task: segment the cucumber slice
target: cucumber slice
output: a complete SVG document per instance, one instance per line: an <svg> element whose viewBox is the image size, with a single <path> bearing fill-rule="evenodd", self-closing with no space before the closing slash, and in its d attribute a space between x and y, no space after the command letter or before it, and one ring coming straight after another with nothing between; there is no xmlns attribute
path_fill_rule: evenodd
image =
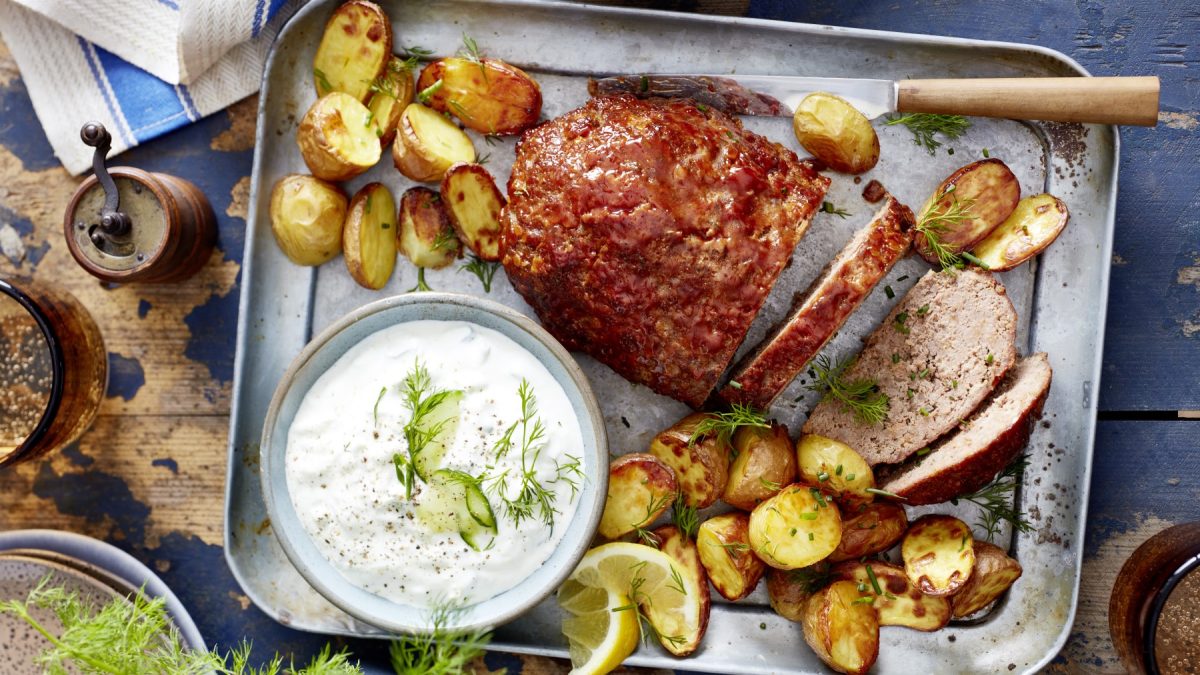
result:
<svg viewBox="0 0 1200 675"><path fill-rule="evenodd" d="M490 504L479 485L471 482L466 488L464 499L468 513L477 524L494 532L497 528L495 516Z"/></svg>
<svg viewBox="0 0 1200 675"><path fill-rule="evenodd" d="M453 514L455 525L463 541L475 551L484 550L481 545L489 534L494 536L497 531L494 513L485 495L475 478L464 472L451 469L440 469L432 473L429 483L431 488L437 490L438 498L434 509L440 514Z"/></svg>
<svg viewBox="0 0 1200 675"><path fill-rule="evenodd" d="M460 403L464 392L456 390L448 393L438 405L423 418L417 428L423 434L437 429L435 436L414 457L414 469L423 482L429 483L429 476L438 469L448 446L453 440L457 431L459 420Z"/></svg>

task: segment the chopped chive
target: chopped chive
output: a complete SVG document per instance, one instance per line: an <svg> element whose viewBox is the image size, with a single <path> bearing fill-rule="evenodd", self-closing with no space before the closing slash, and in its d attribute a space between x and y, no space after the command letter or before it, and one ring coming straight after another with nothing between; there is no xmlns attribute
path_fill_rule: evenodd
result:
<svg viewBox="0 0 1200 675"><path fill-rule="evenodd" d="M900 362L901 358L899 354L900 353L894 353L891 355L891 359L893 364L897 364Z"/></svg>
<svg viewBox="0 0 1200 675"><path fill-rule="evenodd" d="M817 512L805 512L798 515L799 519L810 521L815 520L819 517Z"/></svg>
<svg viewBox="0 0 1200 675"><path fill-rule="evenodd" d="M992 365L994 361L994 355L990 353L989 353L985 359L985 363L988 365Z"/></svg>
<svg viewBox="0 0 1200 675"><path fill-rule="evenodd" d="M791 528L790 532L790 536L794 536L793 537L797 534L797 528Z"/></svg>
<svg viewBox="0 0 1200 675"><path fill-rule="evenodd" d="M840 464L836 466L835 471L835 475L839 475L840 476L843 472L843 466Z"/></svg>
<svg viewBox="0 0 1200 675"><path fill-rule="evenodd" d="M990 158L990 156L989 149L985 147L985 148L982 149L982 154L984 158Z"/></svg>
<svg viewBox="0 0 1200 675"><path fill-rule="evenodd" d="M928 417L930 413L930 411L924 407L920 407L918 411L922 416L924 416Z"/></svg>
<svg viewBox="0 0 1200 675"><path fill-rule="evenodd" d="M866 565L866 571L872 587L876 594L879 595L883 593L875 573L870 565Z"/></svg>
<svg viewBox="0 0 1200 675"><path fill-rule="evenodd" d="M922 456L927 455L933 451L930 447L925 447L916 451L916 456Z"/></svg>
<svg viewBox="0 0 1200 675"><path fill-rule="evenodd" d="M889 300L895 298L895 293L890 285L886 285L884 288L885 295Z"/></svg>
<svg viewBox="0 0 1200 675"><path fill-rule="evenodd" d="M810 533L812 532L808 533L808 540L810 541L814 541L815 538L814 533Z"/></svg>
<svg viewBox="0 0 1200 675"><path fill-rule="evenodd" d="M743 385L739 382L735 380L730 380L728 384L732 388L740 390L743 388Z"/></svg>
<svg viewBox="0 0 1200 675"><path fill-rule="evenodd" d="M819 482L826 482L829 478L829 474L823 471L817 474L817 478Z"/></svg>
<svg viewBox="0 0 1200 675"><path fill-rule="evenodd" d="M855 599L851 604L874 604L875 596L866 596Z"/></svg>
<svg viewBox="0 0 1200 675"><path fill-rule="evenodd" d="M824 497L821 493L817 488L810 488L810 492L821 507L826 507L827 503Z"/></svg>
<svg viewBox="0 0 1200 675"><path fill-rule="evenodd" d="M923 316L928 313L930 308L929 304L924 304L918 309L917 314L919 316Z"/></svg>
<svg viewBox="0 0 1200 675"><path fill-rule="evenodd" d="M867 584L862 582L861 582L857 585L857 590L861 593L866 593L867 589Z"/></svg>
<svg viewBox="0 0 1200 675"><path fill-rule="evenodd" d="M852 473L846 475L846 480L848 481L852 481L856 478L856 474Z"/></svg>
<svg viewBox="0 0 1200 675"><path fill-rule="evenodd" d="M897 283L903 282L909 278L909 275L903 275L897 279Z"/></svg>
<svg viewBox="0 0 1200 675"><path fill-rule="evenodd" d="M894 493L888 491L875 488L866 488L865 491L866 492L895 499L906 500L906 498Z"/></svg>

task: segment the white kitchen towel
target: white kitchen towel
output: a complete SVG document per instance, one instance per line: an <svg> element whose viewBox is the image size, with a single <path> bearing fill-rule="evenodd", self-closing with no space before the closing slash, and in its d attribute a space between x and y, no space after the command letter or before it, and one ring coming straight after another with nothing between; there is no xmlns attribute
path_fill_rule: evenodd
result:
<svg viewBox="0 0 1200 675"><path fill-rule="evenodd" d="M164 0L102 1L87 5L67 0L0 0L0 32L15 60L40 121L58 158L73 175L91 167L92 149L80 142L79 130L89 119L101 121L113 136L113 155L222 109L259 89L265 58L277 31L303 0ZM137 10L138 18L104 12L127 4ZM140 67L117 54L134 59L147 67ZM209 64L198 76L192 69ZM48 18L42 11L57 12Z"/></svg>

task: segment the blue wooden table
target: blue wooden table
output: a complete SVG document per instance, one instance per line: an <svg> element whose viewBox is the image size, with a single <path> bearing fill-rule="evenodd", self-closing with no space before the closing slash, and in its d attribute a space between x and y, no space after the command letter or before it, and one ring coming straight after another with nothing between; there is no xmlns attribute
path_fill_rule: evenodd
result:
<svg viewBox="0 0 1200 675"><path fill-rule="evenodd" d="M19 263L0 257L0 275L16 272L54 279L70 288L95 314L106 336L113 373L109 394L94 429L75 447L42 463L0 473L0 528L53 527L81 532L113 542L155 568L184 600L210 644L229 646L249 637L262 655L278 650L304 658L327 640L285 629L254 608L230 575L220 547L225 448L245 219L252 154L255 104L252 100L121 156L120 162L182 176L196 183L212 200L220 222L220 248L203 272L188 284L169 288L103 288L74 265L61 242L61 211L78 181L59 168L35 118L25 88L7 51L0 45L0 227L12 226L27 248ZM1173 523L1200 519L1200 286L1200 28L1200 12L1192 2L1169 0L984 1L980 0L751 0L714 0L706 5L736 8L753 17L1032 43L1061 50L1098 75L1158 75L1163 82L1162 113L1156 129L1123 128L1119 199L1097 440L1079 611L1071 639L1051 669L1064 672L1120 672L1107 635L1107 602L1113 581L1124 558L1145 538ZM491 653L484 667L512 672L566 672L560 663ZM379 643L351 642L352 651L371 660L383 660ZM687 10L707 3L679 0L671 6Z"/></svg>

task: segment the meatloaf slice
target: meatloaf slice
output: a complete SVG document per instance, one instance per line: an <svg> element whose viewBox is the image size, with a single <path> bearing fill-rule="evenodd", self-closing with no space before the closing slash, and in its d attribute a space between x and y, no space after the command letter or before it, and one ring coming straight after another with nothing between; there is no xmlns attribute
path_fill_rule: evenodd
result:
<svg viewBox="0 0 1200 675"><path fill-rule="evenodd" d="M884 276L907 252L912 241L913 212L890 195L870 223L859 231L818 277L804 294L797 294L792 313L760 345L736 366L728 384L719 391L718 396L726 404L743 403L765 410L838 330Z"/></svg>
<svg viewBox="0 0 1200 675"><path fill-rule="evenodd" d="M509 202L504 210L503 263L510 280L550 332L568 348L590 354L628 379L697 407L708 398L820 204L830 181L790 151L742 128L740 121L685 100L645 101L628 96L594 98L582 107L526 132L518 147L508 186Z"/></svg>
<svg viewBox="0 0 1200 675"><path fill-rule="evenodd" d="M868 339L857 360L843 373L847 381L872 378L890 401L886 420L872 426L861 421L830 396L816 406L802 430L839 440L856 449L872 466L881 463L898 463L933 442L968 416L995 388L1015 362L1016 312L1002 285L991 273L971 269L945 272L929 271L906 295Z"/></svg>
<svg viewBox="0 0 1200 675"><path fill-rule="evenodd" d="M977 411L957 429L930 446L931 452L905 464L881 482L881 488L904 497L909 505L918 505L940 503L979 489L988 483L1016 457L1027 444L1036 420L1040 415L1051 384L1052 371L1046 353L1037 353L1021 360Z"/></svg>

